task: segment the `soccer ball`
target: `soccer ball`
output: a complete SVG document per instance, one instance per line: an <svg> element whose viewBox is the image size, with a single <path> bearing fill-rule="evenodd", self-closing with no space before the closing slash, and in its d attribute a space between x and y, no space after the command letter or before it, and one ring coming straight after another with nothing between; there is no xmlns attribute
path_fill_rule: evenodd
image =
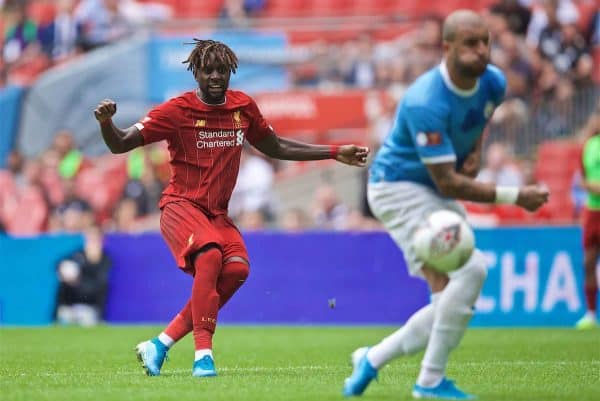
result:
<svg viewBox="0 0 600 401"><path fill-rule="evenodd" d="M418 258L426 265L440 272L447 273L458 269L470 258L474 248L474 235L472 230L462 217L458 213L447 210L438 210L429 215L424 224L417 229L413 238L413 244L414 250Z"/></svg>

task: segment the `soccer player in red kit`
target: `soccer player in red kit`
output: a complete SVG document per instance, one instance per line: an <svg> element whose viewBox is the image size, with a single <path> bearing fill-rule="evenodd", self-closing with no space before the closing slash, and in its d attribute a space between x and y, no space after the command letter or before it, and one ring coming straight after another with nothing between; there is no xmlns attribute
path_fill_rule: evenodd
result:
<svg viewBox="0 0 600 401"><path fill-rule="evenodd" d="M171 99L153 109L137 123L126 129L116 128L111 119L118 108L113 100L103 100L93 112L100 125L103 138L112 153L123 153L144 145L163 140L167 141L170 154L171 179L163 194L159 204L161 211L161 231L180 268L193 276L191 297L183 308L157 337L139 344L135 349L147 375L158 376L169 348L188 333L193 332L195 347L195 356L192 375L199 377L216 376L212 349L212 338L216 327L218 311L242 285L249 273L249 260L243 240L237 228L227 215L228 203L238 175L242 145L246 139L262 153L273 158L287 160L320 160L332 158L348 165L365 166L369 148L352 145L333 146L307 144L279 137L262 116L254 100L243 92L228 90L230 75L237 69L237 57L229 47L217 41L194 39L194 48L186 61L198 84L198 88Z"/></svg>

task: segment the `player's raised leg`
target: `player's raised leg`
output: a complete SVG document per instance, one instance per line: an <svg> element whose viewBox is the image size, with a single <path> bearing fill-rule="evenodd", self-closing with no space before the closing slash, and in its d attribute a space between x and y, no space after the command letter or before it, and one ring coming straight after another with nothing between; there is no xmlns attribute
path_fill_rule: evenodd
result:
<svg viewBox="0 0 600 401"><path fill-rule="evenodd" d="M244 283L249 274L249 266L247 261L243 257L235 256L226 259L223 264L222 270L217 283L217 291L219 295L219 308L222 308Z"/></svg>
<svg viewBox="0 0 600 401"><path fill-rule="evenodd" d="M457 388L452 381L448 380L445 376L446 367L450 353L460 342L465 332L473 312L474 305L478 297L487 273L485 258L479 250L475 250L468 262L458 270L449 274L450 280L442 292L435 308L433 324L420 372L412 393L415 398L466 399L476 398L464 392Z"/></svg>
<svg viewBox="0 0 600 401"><path fill-rule="evenodd" d="M431 295L431 303L415 312L402 327L372 347L362 347L354 351L351 357L353 368L352 375L345 380L343 394L347 397L361 395L370 383L377 375L378 370L394 359L404 355L411 355L424 349L428 341L433 322L435 306L439 297L439 293Z"/></svg>

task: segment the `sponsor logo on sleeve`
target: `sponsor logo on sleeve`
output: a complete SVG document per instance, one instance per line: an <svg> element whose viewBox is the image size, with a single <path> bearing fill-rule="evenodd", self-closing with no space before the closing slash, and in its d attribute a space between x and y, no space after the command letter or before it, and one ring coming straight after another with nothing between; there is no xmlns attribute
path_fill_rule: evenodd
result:
<svg viewBox="0 0 600 401"><path fill-rule="evenodd" d="M442 143L442 138L440 132L419 132L416 136L416 141L417 145L422 147L425 146L433 146L438 145Z"/></svg>

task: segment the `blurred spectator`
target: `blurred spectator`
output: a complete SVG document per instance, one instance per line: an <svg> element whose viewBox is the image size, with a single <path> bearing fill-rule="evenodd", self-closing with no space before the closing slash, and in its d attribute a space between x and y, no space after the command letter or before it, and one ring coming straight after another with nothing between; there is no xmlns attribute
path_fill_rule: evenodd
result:
<svg viewBox="0 0 600 401"><path fill-rule="evenodd" d="M238 28L236 29L246 28L249 26L248 15L246 10L244 6L245 0L225 0L222 7L219 17L219 26L223 28Z"/></svg>
<svg viewBox="0 0 600 401"><path fill-rule="evenodd" d="M302 209L298 208L293 208L285 211L282 215L280 219L279 226L280 229L285 231L296 232L302 231L310 228L310 221L309 217Z"/></svg>
<svg viewBox="0 0 600 401"><path fill-rule="evenodd" d="M528 45L533 48L537 48L540 42L540 36L542 31L549 25L575 24L579 19L579 13L575 4L570 0L538 0L535 3L531 20L527 32L526 40Z"/></svg>
<svg viewBox="0 0 600 401"><path fill-rule="evenodd" d="M4 66L6 79L7 83L13 83L23 85L30 83L39 73L48 67L49 61L44 55L41 44L39 27L35 21L31 19L27 12L29 1L23 0L8 0L4 7L4 13L6 20L6 25L2 51L2 59Z"/></svg>
<svg viewBox="0 0 600 401"><path fill-rule="evenodd" d="M59 159L58 169L59 173L62 178L71 179L83 168L89 166L89 162L85 158L83 154L75 147L74 139L72 133L67 130L62 130L55 135L51 148L55 151Z"/></svg>
<svg viewBox="0 0 600 401"><path fill-rule="evenodd" d="M373 87L375 80L375 75L374 66L372 58L373 50L373 44L369 34L361 34L355 42L350 42L348 45L349 60L350 64L345 78L345 82L353 86L361 88L368 88Z"/></svg>
<svg viewBox="0 0 600 401"><path fill-rule="evenodd" d="M517 97L525 98L531 94L535 81L534 71L528 59L529 50L523 44L519 42L517 37L509 31L504 31L499 37L492 47L492 61L505 73L507 81L506 98Z"/></svg>
<svg viewBox="0 0 600 401"><path fill-rule="evenodd" d="M273 220L274 216L273 193L272 189L275 177L275 173L272 164L261 155L250 147L245 147L242 152L238 179L230 200L229 209L230 216L237 220L243 213L252 212L260 212L263 216L264 220L269 221Z"/></svg>
<svg viewBox="0 0 600 401"><path fill-rule="evenodd" d="M79 23L82 27L82 39L81 44L84 50L90 50L116 41L130 35L133 31L133 23L124 13L118 0L81 0L76 9L75 14Z"/></svg>
<svg viewBox="0 0 600 401"><path fill-rule="evenodd" d="M596 11L590 20L590 23L586 35L587 42L592 46L600 46L600 11Z"/></svg>
<svg viewBox="0 0 600 401"><path fill-rule="evenodd" d="M491 183L502 186L515 186L519 187L523 185L523 178L521 173L511 159L507 149L505 145L497 142L489 145L486 153L485 164L476 179L482 182Z"/></svg>
<svg viewBox="0 0 600 401"><path fill-rule="evenodd" d="M156 174L155 167L150 160L149 156L144 148L138 148L128 154L128 173L129 179L123 191L122 198L129 198L135 200L140 217L148 214L158 212L158 203L162 194L163 186Z"/></svg>
<svg viewBox="0 0 600 401"><path fill-rule="evenodd" d="M521 36L525 34L531 18L531 11L517 0L499 0L501 1L491 6L490 9L491 13L500 15L507 21L510 31Z"/></svg>
<svg viewBox="0 0 600 401"><path fill-rule="evenodd" d="M126 232L135 232L139 231L139 227L138 220L140 216L137 203L133 198L122 198L117 205L115 211L110 227L111 231Z"/></svg>
<svg viewBox="0 0 600 401"><path fill-rule="evenodd" d="M332 186L328 184L321 184L315 192L313 208L312 210L314 218L315 226L320 229L335 230L342 230L346 228L349 211L346 205L342 203Z"/></svg>
<svg viewBox="0 0 600 401"><path fill-rule="evenodd" d="M84 326L92 326L103 320L106 299L108 288L109 271L112 264L104 250L103 234L100 228L96 226L90 226L84 232L84 245L82 250L77 251L59 262L57 272L59 283L57 295L56 317L59 324L76 324Z"/></svg>
<svg viewBox="0 0 600 401"><path fill-rule="evenodd" d="M95 223L95 218L92 208L89 203L78 195L76 191L76 184L74 180L70 179L62 179L62 185L64 192L64 197L61 203L56 206L52 214L50 227L52 231L57 231L73 233L80 232Z"/></svg>
<svg viewBox="0 0 600 401"><path fill-rule="evenodd" d="M266 228L265 220L264 216L261 212L257 211L244 211L237 220L241 229L250 231L257 230L261 230Z"/></svg>
<svg viewBox="0 0 600 401"><path fill-rule="evenodd" d="M48 228L49 208L49 204L47 194L41 182L41 177L42 173L41 164L38 160L27 160L24 164L23 170L14 176L14 180L11 184L10 179L4 184L13 189L11 194L4 198L2 207L4 215L3 220L7 230L10 234L17 235L35 235L44 232Z"/></svg>
<svg viewBox="0 0 600 401"><path fill-rule="evenodd" d="M542 30L538 49L541 55L552 63L558 72L565 75L574 69L578 79L583 79L591 75L592 68L590 56L587 53L585 39L578 31L575 23L559 25L552 21Z"/></svg>
<svg viewBox="0 0 600 401"><path fill-rule="evenodd" d="M28 47L33 46L39 46L38 35L38 28L36 23L28 17L27 10L28 2L24 0L13 0L8 2L4 7L4 11L6 20L6 31L4 36L3 57L4 61L8 64L16 63L23 55Z"/></svg>
<svg viewBox="0 0 600 401"><path fill-rule="evenodd" d="M134 233L153 231L158 231L160 228L160 213L153 213L145 215L141 215L136 200L131 198L124 197L117 204L111 221L107 222L107 229L112 231Z"/></svg>
<svg viewBox="0 0 600 401"><path fill-rule="evenodd" d="M44 47L44 51L56 62L61 62L77 54L80 50L79 45L81 41L82 28L75 15L76 0L56 0L56 14L52 22L42 29L42 40Z"/></svg>

